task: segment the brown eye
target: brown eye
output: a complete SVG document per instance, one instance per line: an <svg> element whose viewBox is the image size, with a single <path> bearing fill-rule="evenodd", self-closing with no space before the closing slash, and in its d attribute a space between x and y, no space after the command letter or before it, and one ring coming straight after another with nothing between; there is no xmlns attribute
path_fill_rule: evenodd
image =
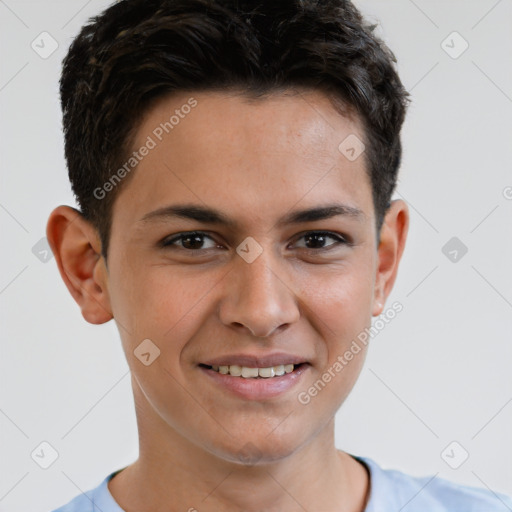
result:
<svg viewBox="0 0 512 512"><path fill-rule="evenodd" d="M194 234L190 234L192 235L185 235L181 238L182 242L182 246L187 249L201 249L203 245L204 241L202 235Z"/></svg>
<svg viewBox="0 0 512 512"><path fill-rule="evenodd" d="M335 246L339 246L341 244L348 245L347 240L339 235L333 233L327 232L310 232L303 235L299 240L304 239L306 245L299 247L312 250L321 250L328 249ZM334 241L334 243L327 243L329 239Z"/></svg>
<svg viewBox="0 0 512 512"><path fill-rule="evenodd" d="M189 233L182 233L170 239L166 239L162 242L162 246L170 248L174 247L191 251L196 251L214 248L218 246L213 239L206 234L201 232L191 232ZM208 238L211 242L211 247L204 247L205 241Z"/></svg>

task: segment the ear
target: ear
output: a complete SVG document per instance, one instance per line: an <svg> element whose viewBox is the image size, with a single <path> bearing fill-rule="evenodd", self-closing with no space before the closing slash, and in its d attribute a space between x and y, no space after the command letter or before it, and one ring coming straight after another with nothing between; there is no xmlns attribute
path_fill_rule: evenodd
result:
<svg viewBox="0 0 512 512"><path fill-rule="evenodd" d="M374 298L372 316L378 316L384 309L384 305L393 287L397 274L399 264L405 245L409 223L409 213L408 208L405 202L401 200L396 200L392 202L385 216L381 230L380 241L378 249L377 269L374 291Z"/></svg>
<svg viewBox="0 0 512 512"><path fill-rule="evenodd" d="M83 317L92 324L102 324L113 318L108 293L108 275L105 260L101 254L101 244L98 232L77 210L67 206L59 206L53 210L48 220L46 232L48 241L57 262L61 276L71 294L80 307Z"/></svg>

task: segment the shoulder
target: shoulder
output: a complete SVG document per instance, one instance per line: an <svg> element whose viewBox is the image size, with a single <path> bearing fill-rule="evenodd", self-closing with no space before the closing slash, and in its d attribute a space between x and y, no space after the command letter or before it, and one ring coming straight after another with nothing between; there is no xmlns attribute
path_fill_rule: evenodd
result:
<svg viewBox="0 0 512 512"><path fill-rule="evenodd" d="M97 508L93 508L94 506L91 497L86 495L91 493L90 492L77 496L66 504L51 512L97 512Z"/></svg>
<svg viewBox="0 0 512 512"><path fill-rule="evenodd" d="M108 489L108 481L118 472L114 472L107 476L97 487L79 495L66 504L51 512L124 512L114 500Z"/></svg>
<svg viewBox="0 0 512 512"><path fill-rule="evenodd" d="M364 457L354 457L364 463L370 471L370 495L368 505L364 512L375 512L404 509L409 512L510 512L512 508L512 497L486 489L459 484L433 475L421 477L414 477L398 470L388 469L383 469L371 459Z"/></svg>

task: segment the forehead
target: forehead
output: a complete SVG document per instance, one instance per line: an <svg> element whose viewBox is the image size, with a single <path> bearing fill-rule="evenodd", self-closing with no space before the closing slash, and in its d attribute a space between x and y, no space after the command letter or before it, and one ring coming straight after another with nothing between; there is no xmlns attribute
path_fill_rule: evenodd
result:
<svg viewBox="0 0 512 512"><path fill-rule="evenodd" d="M114 215L124 205L129 205L134 217L142 217L150 211L174 203L201 203L224 212L228 206L233 214L260 216L265 212L281 217L284 211L300 201L304 207L319 203L342 202L346 205L368 210L371 202L371 189L363 156L354 160L348 159L340 150L340 144L349 137L365 138L358 118L342 116L327 97L320 92L295 90L254 100L241 95L215 92L182 93L159 99L147 112L139 126L132 147L140 158L132 175L114 206Z"/></svg>
<svg viewBox="0 0 512 512"><path fill-rule="evenodd" d="M194 144L199 157L201 148L212 152L212 142L218 144L221 138L224 147L231 146L231 155L246 154L250 147L256 147L260 150L283 150L308 158L323 157L325 161L335 162L339 156L338 143L349 134L357 134L363 139L363 133L358 116L348 112L342 116L327 96L319 91L304 89L291 89L271 93L259 98L253 98L241 92L214 92L180 93L161 98L149 108L137 132L134 147L144 143L145 136L152 135L157 142L172 143L172 138ZM228 156L224 151L222 156Z"/></svg>

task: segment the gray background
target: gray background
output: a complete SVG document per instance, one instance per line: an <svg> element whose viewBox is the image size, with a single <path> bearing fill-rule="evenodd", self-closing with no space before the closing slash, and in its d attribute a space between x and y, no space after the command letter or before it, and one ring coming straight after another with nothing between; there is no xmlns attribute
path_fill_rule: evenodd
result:
<svg viewBox="0 0 512 512"><path fill-rule="evenodd" d="M510 222L512 210L512 0L477 0L361 0L355 2L372 21L398 58L400 77L414 97L403 132L404 156L397 196L408 201L412 214L410 235L398 279L388 305L397 299L405 309L373 339L359 382L337 416L337 446L356 455L369 456L383 466L401 469L415 475L436 474L462 483L512 493L512 319L512 235ZM65 169L58 92L59 65L71 40L88 17L100 12L109 2L96 0L28 2L10 0L0 1L2 59L0 64L1 158L0 222L2 237L0 292L1 317L0 400L0 511L45 511L98 484L108 473L132 462L137 456L136 429L128 369L113 321L100 327L87 324L61 280L54 259L44 253L45 224L51 209L60 203L74 205ZM51 450L39 444L46 440L59 454L48 470L39 466L51 462ZM450 467L461 462L465 449L470 456L457 470ZM456 246L441 250L452 237L457 237ZM54 44L45 31L58 43L58 49L47 57ZM462 256L461 242L469 251Z"/></svg>

